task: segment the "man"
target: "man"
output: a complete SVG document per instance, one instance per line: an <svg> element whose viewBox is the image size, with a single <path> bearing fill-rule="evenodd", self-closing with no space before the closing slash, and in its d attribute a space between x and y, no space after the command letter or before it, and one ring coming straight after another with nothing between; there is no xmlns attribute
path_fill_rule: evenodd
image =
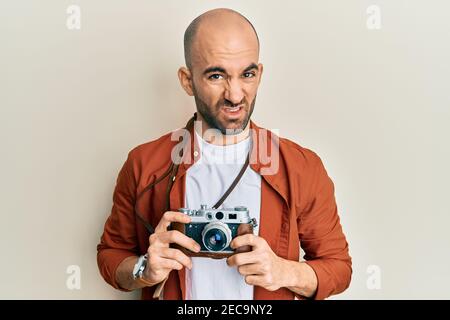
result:
<svg viewBox="0 0 450 320"><path fill-rule="evenodd" d="M100 271L105 280L115 288L126 291L142 288L142 299L151 299L157 288L163 288L162 297L166 299L282 299L307 298L322 299L345 290L349 285L352 271L347 242L340 224L334 196L334 186L320 159L314 152L271 133L264 139L263 130L250 121L264 67L259 61L259 39L251 23L239 13L228 9L215 9L200 15L187 28L184 39L186 66L179 69L178 74L181 85L188 95L194 96L197 109L196 119L202 125L189 129L191 148L187 148L184 157L191 157L194 161L180 164L173 176L165 178L164 173L173 158L175 143L169 134L132 150L118 177L113 199L114 204L98 248L98 262ZM192 218L176 210L183 207L198 209L202 203L210 207L222 196L238 174L249 152L257 155L224 202L222 207L246 206L259 223L254 233L236 236L230 244L233 249L250 246L250 251L237 253L226 259L191 257L181 250L174 248L173 243L196 253L200 250L200 244L178 231L169 229L172 223L189 223ZM277 151L278 159L274 170L268 170L260 156L262 146ZM151 235L144 225L145 220L156 229ZM300 247L305 251L305 261L300 261L299 254ZM220 134L210 135L204 134L213 128ZM220 160L233 159L223 164ZM137 196L147 191L145 197Z"/></svg>

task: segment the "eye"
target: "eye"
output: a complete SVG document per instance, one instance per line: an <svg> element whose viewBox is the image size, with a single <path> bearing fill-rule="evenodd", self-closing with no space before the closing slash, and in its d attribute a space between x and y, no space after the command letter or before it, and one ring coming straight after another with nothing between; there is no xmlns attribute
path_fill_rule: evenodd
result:
<svg viewBox="0 0 450 320"><path fill-rule="evenodd" d="M218 80L224 77L221 76L223 75L217 74L213 74L209 76L208 79L214 80Z"/></svg>
<svg viewBox="0 0 450 320"><path fill-rule="evenodd" d="M243 74L244 78L252 78L256 76L254 72L246 72Z"/></svg>

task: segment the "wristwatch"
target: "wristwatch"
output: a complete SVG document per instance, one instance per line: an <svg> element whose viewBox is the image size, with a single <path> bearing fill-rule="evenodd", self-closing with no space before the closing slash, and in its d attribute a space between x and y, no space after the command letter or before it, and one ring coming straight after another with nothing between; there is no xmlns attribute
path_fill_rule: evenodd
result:
<svg viewBox="0 0 450 320"><path fill-rule="evenodd" d="M142 276L147 264L148 254L144 254L146 255L141 255L138 260L133 269L133 279L135 280L139 279L145 282L145 280L143 280Z"/></svg>

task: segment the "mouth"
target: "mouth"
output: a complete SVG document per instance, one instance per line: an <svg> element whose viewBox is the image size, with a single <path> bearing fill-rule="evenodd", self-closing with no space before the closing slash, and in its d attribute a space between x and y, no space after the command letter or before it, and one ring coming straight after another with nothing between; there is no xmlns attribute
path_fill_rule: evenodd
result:
<svg viewBox="0 0 450 320"><path fill-rule="evenodd" d="M235 107L222 107L221 109L224 114L228 117L231 118L236 118L240 116L242 112L243 108L243 106L237 106Z"/></svg>

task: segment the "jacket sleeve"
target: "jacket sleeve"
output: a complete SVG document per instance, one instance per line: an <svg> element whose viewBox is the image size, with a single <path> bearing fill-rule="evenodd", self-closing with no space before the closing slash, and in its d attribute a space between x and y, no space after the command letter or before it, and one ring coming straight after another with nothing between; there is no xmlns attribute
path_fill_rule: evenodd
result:
<svg viewBox="0 0 450 320"><path fill-rule="evenodd" d="M342 293L349 286L352 273L351 260L346 239L341 226L334 194L334 185L327 173L320 158L315 154L316 159L311 180L311 185L308 204L297 220L301 246L305 253L304 257L307 263L315 271L318 281L318 287L314 299L324 299L334 294Z"/></svg>
<svg viewBox="0 0 450 320"><path fill-rule="evenodd" d="M136 192L136 182L132 172L132 167L129 155L127 160L122 167L119 173L113 195L113 203L111 212L104 226L104 230L99 244L97 246L97 261L100 272L105 281L115 288L124 291L129 291L120 287L116 281L115 277L116 269L123 260L128 257L137 255L137 239L135 227L134 207Z"/></svg>

